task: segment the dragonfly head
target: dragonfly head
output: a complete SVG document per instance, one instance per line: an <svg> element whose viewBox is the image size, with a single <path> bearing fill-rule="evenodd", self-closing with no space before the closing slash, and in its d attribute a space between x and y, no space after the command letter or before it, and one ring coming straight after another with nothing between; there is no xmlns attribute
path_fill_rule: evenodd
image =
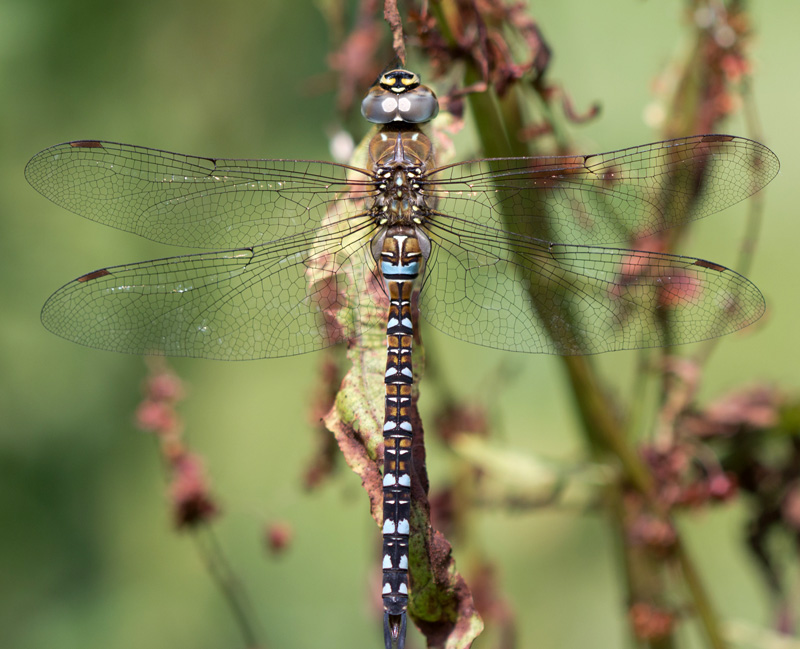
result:
<svg viewBox="0 0 800 649"><path fill-rule="evenodd" d="M424 123L434 118L438 113L439 108L437 98L431 89L421 84L418 74L402 69L394 69L383 74L371 88L362 103L361 112L368 121L378 124L388 124L394 122L402 122L410 124Z"/></svg>

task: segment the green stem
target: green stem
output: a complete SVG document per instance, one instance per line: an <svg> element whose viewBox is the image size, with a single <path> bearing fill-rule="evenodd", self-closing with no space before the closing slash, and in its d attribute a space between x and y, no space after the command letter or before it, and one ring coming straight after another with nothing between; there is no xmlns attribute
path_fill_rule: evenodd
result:
<svg viewBox="0 0 800 649"><path fill-rule="evenodd" d="M608 489L608 510L620 535L625 535L624 486L626 482L642 495L651 511L668 521L669 513L656 497L654 479L626 433L623 419L601 383L589 357L563 357L564 365L587 443L593 454L600 457L610 454L615 457L621 467L622 481ZM500 111L496 98L490 89L486 92L469 94L469 101L485 155L491 157L531 155L528 149L513 136L522 130L521 117L522 111L508 106L507 102L518 100L519 94L510 93L503 99L505 111ZM698 574L686 551L677 540L676 556L700 621L713 649L724 649L719 624ZM660 563L652 560L639 561L633 549L623 540L621 551L625 560L629 591L632 600L642 593L660 598L664 587ZM455 48L463 45L454 41L447 17L452 16L453 6L450 0L431 4L445 35ZM465 82L467 86L483 81L477 67L467 56L466 61ZM675 645L674 633L650 641L651 649L669 649ZM685 78L683 89L687 96L696 101L697 78ZM508 223L511 232L515 231L513 223Z"/></svg>
<svg viewBox="0 0 800 649"><path fill-rule="evenodd" d="M699 618L710 644L713 649L726 649L727 645L724 639L718 617L694 564L678 537L676 556L686 584L694 604L694 611Z"/></svg>

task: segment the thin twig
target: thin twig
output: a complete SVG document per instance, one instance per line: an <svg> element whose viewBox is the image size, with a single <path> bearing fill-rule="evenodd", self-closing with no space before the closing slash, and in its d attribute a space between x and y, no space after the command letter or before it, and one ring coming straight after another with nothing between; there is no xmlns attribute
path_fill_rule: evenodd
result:
<svg viewBox="0 0 800 649"><path fill-rule="evenodd" d="M265 645L259 639L259 633L256 628L255 617L252 604L244 589L231 568L213 529L207 526L204 530L192 530L192 536L198 553L203 561L208 572L215 581L235 619L244 639L246 649L265 649ZM205 543L203 537L207 537Z"/></svg>
<svg viewBox="0 0 800 649"><path fill-rule="evenodd" d="M405 66L406 56L404 33L401 18L397 6L396 0L385 0L384 5L384 18L391 29L393 41L393 48L401 66Z"/></svg>

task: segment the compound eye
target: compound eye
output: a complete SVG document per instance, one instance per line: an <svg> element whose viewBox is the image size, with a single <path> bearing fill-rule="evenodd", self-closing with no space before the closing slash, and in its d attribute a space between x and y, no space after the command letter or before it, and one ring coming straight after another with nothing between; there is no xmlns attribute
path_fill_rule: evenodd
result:
<svg viewBox="0 0 800 649"><path fill-rule="evenodd" d="M386 124L394 121L398 107L397 97L376 86L372 88L362 102L361 111L364 118L373 123L382 124Z"/></svg>
<svg viewBox="0 0 800 649"><path fill-rule="evenodd" d="M433 91L425 86L418 86L412 89L401 92L394 92L388 91L380 86L374 86L362 102L361 113L369 122L380 124L386 124L396 121L414 124L430 121L438 114L438 102Z"/></svg>
<svg viewBox="0 0 800 649"><path fill-rule="evenodd" d="M399 107L402 117L402 121L409 123L423 123L431 120L437 115L439 110L438 101L433 91L425 86L420 86L415 89L402 95L397 99L401 100ZM408 101L405 105L401 102L404 98Z"/></svg>

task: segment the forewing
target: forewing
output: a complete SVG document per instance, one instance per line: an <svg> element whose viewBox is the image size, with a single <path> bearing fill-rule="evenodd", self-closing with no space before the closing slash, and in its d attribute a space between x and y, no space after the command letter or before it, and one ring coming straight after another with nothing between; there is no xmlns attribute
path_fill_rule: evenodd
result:
<svg viewBox="0 0 800 649"><path fill-rule="evenodd" d="M568 244L599 244L628 242L717 212L746 198L764 187L779 171L779 163L775 154L762 144L747 139L725 135L703 135L638 146L608 153L573 156L489 159L456 164L431 171L422 181L423 191L437 203L437 211L460 216L493 229L505 229L534 238Z"/></svg>
<svg viewBox="0 0 800 649"><path fill-rule="evenodd" d="M246 160L205 158L117 143L90 140L65 143L45 149L30 160L24 173L34 188L55 203L89 219L163 243L206 249L232 248L255 245L294 236L319 227L325 218L347 219L360 212L362 200L374 190L365 171L332 163L292 160Z"/></svg>

